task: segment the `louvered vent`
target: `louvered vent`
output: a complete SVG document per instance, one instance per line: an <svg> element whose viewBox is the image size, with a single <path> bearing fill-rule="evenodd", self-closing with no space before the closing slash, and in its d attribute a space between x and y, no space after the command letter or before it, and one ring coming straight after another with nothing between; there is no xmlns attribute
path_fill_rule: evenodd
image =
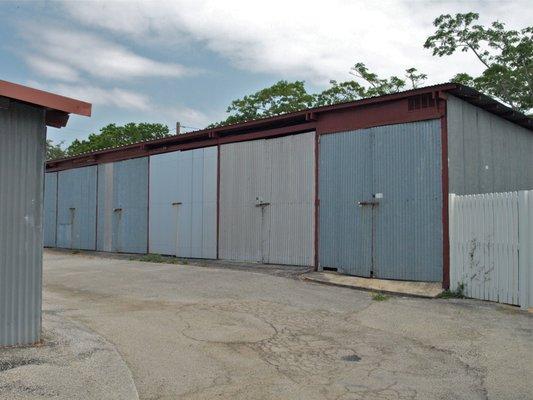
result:
<svg viewBox="0 0 533 400"><path fill-rule="evenodd" d="M423 94L415 96L409 97L408 100L408 109L409 111L416 110L433 107L435 106L435 100L430 92L426 94Z"/></svg>

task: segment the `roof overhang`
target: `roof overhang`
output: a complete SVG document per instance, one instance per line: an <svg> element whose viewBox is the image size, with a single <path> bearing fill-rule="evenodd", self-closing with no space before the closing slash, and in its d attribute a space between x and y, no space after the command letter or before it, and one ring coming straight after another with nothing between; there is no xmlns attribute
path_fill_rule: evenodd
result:
<svg viewBox="0 0 533 400"><path fill-rule="evenodd" d="M44 91L6 81L0 80L0 96L17 101L39 106L45 109L46 113L46 125L59 128L66 126L68 120L69 114L75 114L83 116L91 116L91 104L89 103L67 97Z"/></svg>
<svg viewBox="0 0 533 400"><path fill-rule="evenodd" d="M521 112L516 111L494 99L470 87L458 84L454 86L457 86L446 91L461 99L509 121L517 124L529 130L533 130L533 118L529 117Z"/></svg>
<svg viewBox="0 0 533 400"><path fill-rule="evenodd" d="M447 94L451 94L525 128L533 131L533 119L528 117L473 89L456 83L444 83L375 97L298 111L290 113L196 131L117 147L104 149L69 157L47 161L47 167L54 170L103 162L109 162L171 151L196 148L233 141L248 140L252 138L269 137L300 133L315 130L319 120L323 117L341 111L347 112L358 109L367 109L388 103L392 103L416 96L430 94L435 97L445 100ZM399 122L391 122L385 118L387 124Z"/></svg>

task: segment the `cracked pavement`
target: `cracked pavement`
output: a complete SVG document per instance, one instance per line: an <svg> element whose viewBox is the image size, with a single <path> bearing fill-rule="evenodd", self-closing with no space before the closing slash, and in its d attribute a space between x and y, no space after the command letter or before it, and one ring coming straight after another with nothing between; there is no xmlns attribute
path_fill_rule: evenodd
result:
<svg viewBox="0 0 533 400"><path fill-rule="evenodd" d="M375 302L368 292L307 282L298 278L298 270L292 267L285 275L282 267L235 267L215 262L201 266L156 264L90 255L47 250L45 254L44 281L44 308L85 325L114 345L130 369L141 399L388 399L533 399L533 315L511 307L472 300L434 300L393 296L387 301Z"/></svg>

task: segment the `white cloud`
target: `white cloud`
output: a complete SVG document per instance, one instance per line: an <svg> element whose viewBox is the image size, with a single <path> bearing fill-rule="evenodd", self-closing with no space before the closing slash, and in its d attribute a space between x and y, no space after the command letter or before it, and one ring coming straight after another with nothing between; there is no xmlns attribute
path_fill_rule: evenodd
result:
<svg viewBox="0 0 533 400"><path fill-rule="evenodd" d="M73 80L77 78L79 70L93 77L120 80L143 77L180 77L193 72L182 65L174 63L163 63L138 55L124 47L93 34L79 31L61 29L53 27L43 27L26 26L23 35L27 38L31 49L31 53L26 53L26 59L30 66L42 74L55 79L64 80Z"/></svg>
<svg viewBox="0 0 533 400"><path fill-rule="evenodd" d="M36 71L41 74L47 76L51 76L59 80L66 81L76 81L79 79L79 75L76 70L72 68L67 65L59 63L55 61L51 60L45 56L43 56L32 54L25 54L24 57L29 66Z"/></svg>
<svg viewBox="0 0 533 400"><path fill-rule="evenodd" d="M202 129L215 119L198 110L178 104L173 106L165 106L157 107L158 116L164 119L171 130L175 127L175 123L178 121L183 125L186 131Z"/></svg>
<svg viewBox="0 0 533 400"><path fill-rule="evenodd" d="M129 111L136 111L140 119L155 120L166 123L169 127L172 130L178 120L184 125L198 129L204 128L208 124L213 121L213 118L200 111L180 104L166 105L155 102L145 95L140 93L115 87L109 88L105 88L92 85L86 83L78 84L65 83L45 84L35 81L29 81L25 83L32 87L38 88L69 97L89 102L95 106L117 107L117 108Z"/></svg>
<svg viewBox="0 0 533 400"><path fill-rule="evenodd" d="M406 67L415 66L427 73L434 81L445 81L459 71L476 72L481 70L475 59L464 54L442 59L433 58L429 51L422 48L423 41L433 30L431 23L436 16L445 12L480 11L484 23L498 18L508 22L513 26L522 27L528 25L528 2L417 2L381 1L377 2L341 0L320 1L300 0L272 0L265 2L242 0L225 1L213 0L165 0L161 1L113 2L64 2L64 6L70 15L88 26L102 28L144 43L157 41L162 46L185 40L203 44L213 51L227 58L239 68L255 72L273 73L284 77L309 79L316 83L324 83L331 79L344 79L353 62L362 61L381 74L400 74Z"/></svg>
<svg viewBox="0 0 533 400"><path fill-rule="evenodd" d="M45 84L35 81L31 81L26 83L32 87L40 88L54 93L88 102L94 105L99 105L112 106L124 109L132 109L142 111L146 111L151 109L152 105L148 96L132 91L114 87L110 88L99 87L91 84L69 84L65 83Z"/></svg>

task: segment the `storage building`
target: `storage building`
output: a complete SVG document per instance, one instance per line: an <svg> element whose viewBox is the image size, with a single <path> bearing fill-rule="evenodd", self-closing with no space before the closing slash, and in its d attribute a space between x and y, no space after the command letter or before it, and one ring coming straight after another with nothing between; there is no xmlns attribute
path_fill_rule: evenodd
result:
<svg viewBox="0 0 533 400"><path fill-rule="evenodd" d="M102 190L106 165L131 160L147 160L148 182L137 182L145 173L117 178L126 180L118 185L132 186L131 196L138 197L139 221L146 216L139 209L147 203L148 234L139 224L138 250L189 257L310 266L358 276L405 280L442 282L444 287L449 286L449 246L448 195L529 189L533 188L533 120L468 87L451 83L420 88L398 93L312 109L140 143L49 162L46 170L53 173L98 165L98 191ZM122 207L118 202L103 218L101 200L112 195L96 193L99 200L97 243L110 238L100 231L103 224L114 225ZM106 247L112 251L130 251L125 242L119 247Z"/></svg>
<svg viewBox="0 0 533 400"><path fill-rule="evenodd" d="M54 246L56 242L57 220L55 207L56 197L54 190L58 174L46 174L46 191L43 195L46 130L46 126L61 127L66 125L70 113L89 116L91 111L90 104L39 90L0 80L0 346L7 346L31 344L40 341L41 321L42 266L43 227L43 198L47 198L47 205L45 209L45 244Z"/></svg>

